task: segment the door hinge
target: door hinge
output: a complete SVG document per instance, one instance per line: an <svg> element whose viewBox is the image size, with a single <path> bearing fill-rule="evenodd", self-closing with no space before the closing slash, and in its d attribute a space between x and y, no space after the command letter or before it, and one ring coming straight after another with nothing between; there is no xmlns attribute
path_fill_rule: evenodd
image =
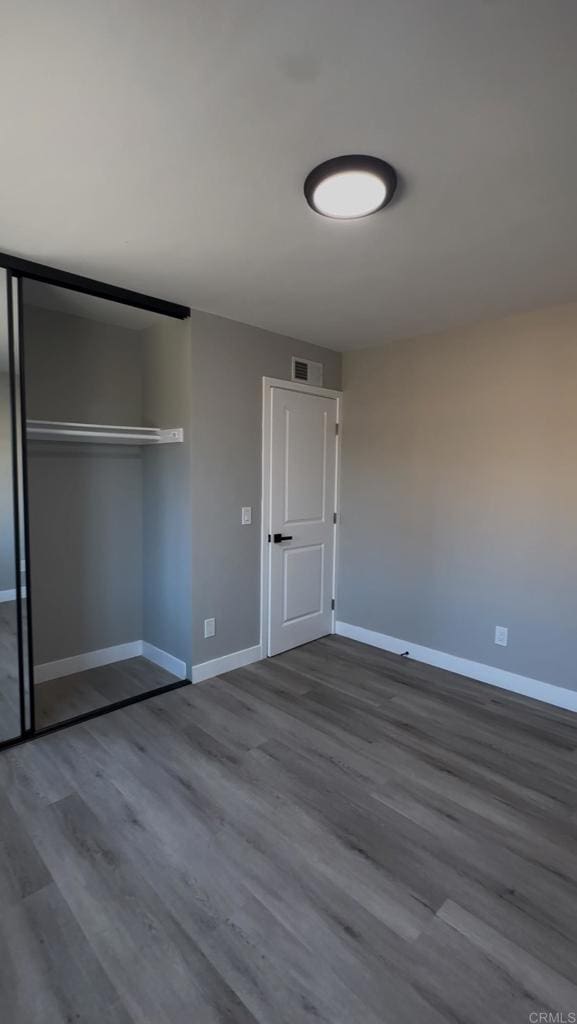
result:
<svg viewBox="0 0 577 1024"><path fill-rule="evenodd" d="M331 603L331 610L334 610L335 608L335 600L336 599L332 598Z"/></svg>
<svg viewBox="0 0 577 1024"><path fill-rule="evenodd" d="M336 511L333 514L333 523L336 524L337 524L338 520L338 515Z"/></svg>
<svg viewBox="0 0 577 1024"><path fill-rule="evenodd" d="M335 426L335 433L338 437L339 433L339 423L336 423Z"/></svg>
<svg viewBox="0 0 577 1024"><path fill-rule="evenodd" d="M270 533L268 535L268 543L271 543L272 537Z"/></svg>

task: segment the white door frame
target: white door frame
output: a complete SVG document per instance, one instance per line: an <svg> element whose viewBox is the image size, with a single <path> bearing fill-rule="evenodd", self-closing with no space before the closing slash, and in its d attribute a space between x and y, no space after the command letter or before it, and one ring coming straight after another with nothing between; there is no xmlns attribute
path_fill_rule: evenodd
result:
<svg viewBox="0 0 577 1024"><path fill-rule="evenodd" d="M336 437L335 456L335 501L334 510L337 514L337 521L333 526L334 534L332 580L332 594L336 598L336 580L338 529L340 516L340 469L342 406L342 392L283 379L263 377L262 447L261 526L261 618L260 641L263 659L269 657L270 645L269 627L270 611L270 557L269 528L271 467L270 463L272 418L271 413L271 392L274 387L316 396L336 399L338 432ZM336 612L333 607L331 618L331 631L335 631Z"/></svg>

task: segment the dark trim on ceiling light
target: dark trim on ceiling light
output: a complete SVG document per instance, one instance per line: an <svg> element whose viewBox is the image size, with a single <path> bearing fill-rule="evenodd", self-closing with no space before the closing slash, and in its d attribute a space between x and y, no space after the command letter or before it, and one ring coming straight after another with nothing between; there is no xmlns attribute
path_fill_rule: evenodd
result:
<svg viewBox="0 0 577 1024"><path fill-rule="evenodd" d="M343 220L362 219L373 214L386 207L391 201L395 193L398 181L397 173L392 165L379 158L362 154L350 154L329 159L311 170L304 182L304 193L307 203L314 212L329 219ZM379 207L357 217L334 217L317 208L314 202L314 194L316 189L322 182L336 174L354 171L370 173L382 181L385 187L385 197Z"/></svg>
<svg viewBox="0 0 577 1024"><path fill-rule="evenodd" d="M92 295L107 300L142 309L180 320L188 318L191 312L189 307L170 302L127 289L119 287L8 254L0 252L0 266L26 278L78 292Z"/></svg>

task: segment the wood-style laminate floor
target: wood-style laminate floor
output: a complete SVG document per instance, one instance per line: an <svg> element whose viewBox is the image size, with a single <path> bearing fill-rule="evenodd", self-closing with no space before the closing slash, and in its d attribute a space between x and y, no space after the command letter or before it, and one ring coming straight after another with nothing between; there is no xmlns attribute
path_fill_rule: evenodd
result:
<svg viewBox="0 0 577 1024"><path fill-rule="evenodd" d="M0 602L0 742L12 739L20 734L19 672L18 657L17 622L17 606L15 601Z"/></svg>
<svg viewBox="0 0 577 1024"><path fill-rule="evenodd" d="M40 683L35 686L36 729L46 728L76 716L90 712L120 701L141 695L152 690L178 681L176 676L143 657L139 656L105 666L98 667Z"/></svg>
<svg viewBox="0 0 577 1024"><path fill-rule="evenodd" d="M7 1024L217 1024L500 1024L527 1024L533 1013L577 1011L577 718L567 713L340 638L334 636L209 682L173 692L2 753L0 760L0 1017Z"/></svg>

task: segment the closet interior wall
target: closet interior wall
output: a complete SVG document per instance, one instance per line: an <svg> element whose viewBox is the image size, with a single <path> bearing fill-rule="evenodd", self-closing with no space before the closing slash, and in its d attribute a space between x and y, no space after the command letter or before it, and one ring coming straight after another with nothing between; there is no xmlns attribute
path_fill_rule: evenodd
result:
<svg viewBox="0 0 577 1024"><path fill-rule="evenodd" d="M142 460L138 447L28 441L29 516L35 664L41 665L134 641L142 637L142 609L143 479ZM27 419L109 424L139 424L142 420L142 363L137 332L75 316L24 305Z"/></svg>
<svg viewBox="0 0 577 1024"><path fill-rule="evenodd" d="M192 645L193 599L192 548L192 415L190 321L172 321L166 319L143 332L143 421L145 425L183 425L183 443L143 449L143 587L142 624L144 640L161 651L167 651L186 664L188 679L193 659Z"/></svg>

